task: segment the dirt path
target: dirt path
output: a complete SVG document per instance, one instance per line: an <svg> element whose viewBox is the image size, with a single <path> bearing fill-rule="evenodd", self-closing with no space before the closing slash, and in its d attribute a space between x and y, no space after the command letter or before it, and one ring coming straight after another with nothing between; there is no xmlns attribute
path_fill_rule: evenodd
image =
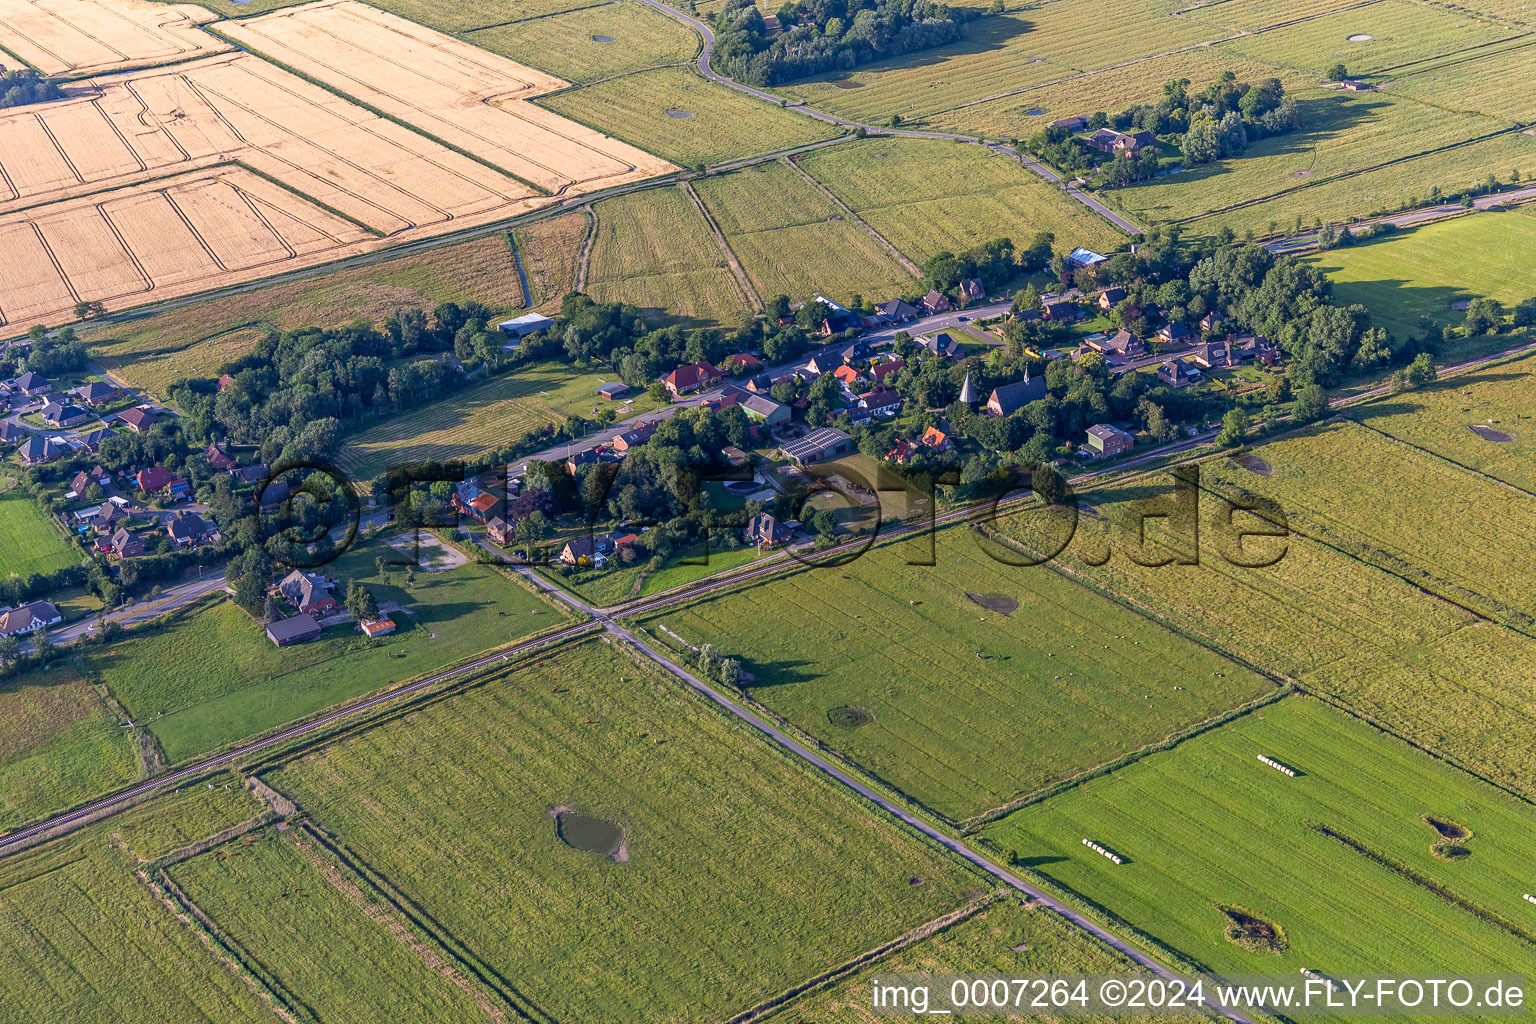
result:
<svg viewBox="0 0 1536 1024"><path fill-rule="evenodd" d="M764 304L715 220L710 213L691 182L683 183L683 188L708 226L720 250L744 295L755 310L759 312L764 310Z"/></svg>
<svg viewBox="0 0 1536 1024"><path fill-rule="evenodd" d="M588 205L582 208L588 222L588 229L583 241L578 260L574 291L585 294L590 257L598 230L598 218L592 205Z"/></svg>

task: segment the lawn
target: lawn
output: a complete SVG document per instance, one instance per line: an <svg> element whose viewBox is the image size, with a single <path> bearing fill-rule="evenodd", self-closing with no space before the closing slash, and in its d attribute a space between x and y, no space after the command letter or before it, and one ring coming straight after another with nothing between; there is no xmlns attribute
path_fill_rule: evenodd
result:
<svg viewBox="0 0 1536 1024"><path fill-rule="evenodd" d="M214 376L222 364L247 354L269 325L288 331L308 326L337 327L359 320L378 324L398 309L415 307L430 312L438 303L479 301L497 313L522 307L524 301L506 235L492 235L362 267L320 272L312 276L99 327L86 327L80 332L102 364L118 378L157 394L182 376Z"/></svg>
<svg viewBox="0 0 1536 1024"><path fill-rule="evenodd" d="M1042 567L1020 569L990 559L966 529L952 527L936 534L936 566L905 564L924 544L879 545L843 568L808 568L661 612L646 624L664 625L691 644L713 643L757 678L750 686L754 698L920 802L952 819L968 818L1151 743L1273 691L1272 684L1238 664Z"/></svg>
<svg viewBox="0 0 1536 1024"><path fill-rule="evenodd" d="M603 407L614 408L596 395L596 388L614 379L610 373L578 372L558 363L542 363L521 367L512 372L350 434L344 440L338 463L354 480L367 481L395 466L467 458L512 445L525 435L541 427L563 423L570 416L591 416ZM623 415L638 414L655 405L644 393L637 394L632 405L618 407Z"/></svg>
<svg viewBox="0 0 1536 1024"><path fill-rule="evenodd" d="M47 573L79 564L84 555L64 539L45 513L39 509L31 497L18 487L0 493L0 574L27 576L34 573Z"/></svg>
<svg viewBox="0 0 1536 1024"><path fill-rule="evenodd" d="M786 294L801 300L818 293L847 304L854 295L889 296L917 290L917 280L861 226L847 220L838 208L792 167L777 161L701 181L695 186L760 295Z"/></svg>
<svg viewBox="0 0 1536 1024"><path fill-rule="evenodd" d="M465 38L479 46L576 83L581 83L664 65L678 65L692 60L699 50L699 38L693 31L662 13L632 0L622 0L551 16L469 32Z"/></svg>
<svg viewBox="0 0 1536 1024"><path fill-rule="evenodd" d="M0 832L136 780L141 770L132 738L119 725L90 684L67 667L59 666L50 670L0 682Z"/></svg>
<svg viewBox="0 0 1536 1024"><path fill-rule="evenodd" d="M1489 296L1509 305L1536 296L1536 282L1529 271L1536 258L1536 220L1510 212L1485 212L1413 228L1368 244L1321 253L1312 262L1333 280L1336 301L1365 305L1377 320L1400 337L1420 333L1419 318L1428 316L1437 329L1464 320L1464 314L1451 308L1454 301Z"/></svg>
<svg viewBox="0 0 1536 1024"><path fill-rule="evenodd" d="M871 983L875 977L914 973L1016 976L1082 973L1102 974L1135 971L1135 966L1053 912L1036 905L1022 905L1008 896L968 919L904 949L880 959L828 987L792 1001L762 1019L781 1024L834 1021L844 1024L872 1024L889 1019L872 1009ZM1026 1015L1002 1015L997 1019L1041 1021L1045 1024L1101 1024L1113 1019L1086 1015L1063 1016L1033 1012ZM1148 1024L1172 1019L1149 1016L1139 1018Z"/></svg>
<svg viewBox="0 0 1536 1024"><path fill-rule="evenodd" d="M1300 216L1306 225L1319 218L1337 224L1351 217L1365 217L1417 206L1427 199L1434 186L1449 194L1457 194L1482 183L1490 173L1505 181L1513 168L1528 177L1536 167L1536 138L1519 133L1511 133L1304 187L1269 200L1223 213L1207 214L1188 222L1190 234L1214 234L1226 226L1241 234L1249 230L1263 234L1271 221L1287 228Z"/></svg>
<svg viewBox="0 0 1536 1024"><path fill-rule="evenodd" d="M1536 492L1536 357L1528 356L1510 363L1443 380L1423 390L1397 395L1355 410L1354 418L1371 428L1529 492ZM1471 425L1480 425L1511 440L1491 440L1472 431Z"/></svg>
<svg viewBox="0 0 1536 1024"><path fill-rule="evenodd" d="M968 102L980 100L1227 37L1230 31L1171 16L1166 0L1078 0L1072 3L1040 4L971 22L962 41L830 74L817 76L780 87L778 92L856 121L882 123L895 114L905 120L922 119Z"/></svg>
<svg viewBox="0 0 1536 1024"><path fill-rule="evenodd" d="M92 668L136 720L146 721L170 760L179 761L300 718L353 697L401 682L562 623L562 614L523 587L501 576L494 568L475 563L442 572L417 571L414 588L403 586L403 567L395 566L389 587L377 582L376 557L401 557L377 540L361 543L322 571L345 582L353 578L366 584L382 607L401 606L409 611L393 615L400 631L379 641L368 641L351 625L332 626L321 639L289 648L277 649L249 616L229 601L195 612L160 630L124 640L92 657Z"/></svg>
<svg viewBox="0 0 1536 1024"><path fill-rule="evenodd" d="M557 93L538 102L554 111L683 166L709 165L800 146L844 134L840 128L791 112L706 80L689 70L664 69L647 71Z"/></svg>
<svg viewBox="0 0 1536 1024"><path fill-rule="evenodd" d="M369 899L336 862L302 832L268 830L230 856L221 848L174 866L169 873L182 892L215 922L244 958L260 964L321 1021L386 1020L396 1024L427 1024L444 1021L500 1020L503 1011L487 988L442 963L440 952L429 948L389 907Z"/></svg>
<svg viewBox="0 0 1536 1024"><path fill-rule="evenodd" d="M1230 494L1244 491L1274 499L1284 511L1292 528L1367 564L1399 576L1430 593L1506 625L1536 633L1536 504L1531 495L1439 459L1356 423L1321 426L1263 446L1260 455L1268 469L1259 475L1229 459L1206 463L1203 482L1213 493Z"/></svg>
<svg viewBox="0 0 1536 1024"><path fill-rule="evenodd" d="M0 861L0 1011L0 1018L18 1022L67 1021L71 1024L159 1024L216 1021L220 1024L262 1024L273 1020L272 1011L243 978L224 968L191 928L179 921L133 873L140 857L156 857L176 848L153 843L195 827L195 838L207 837L258 812L236 782L234 791L162 797L93 829ZM126 850L119 834L134 846Z"/></svg>
<svg viewBox="0 0 1536 1024"><path fill-rule="evenodd" d="M1114 203L1141 219L1176 220L1225 208L1238 202L1274 195L1313 180L1320 180L1490 134L1508 127L1508 123L1471 114L1452 112L1412 100L1396 99L1377 93L1358 94L1327 90L1311 90L1293 94L1300 105L1303 129L1254 143L1240 157L1192 167L1139 186L1113 190Z"/></svg>
<svg viewBox="0 0 1536 1024"><path fill-rule="evenodd" d="M1124 237L1105 221L1009 159L978 146L935 141L875 137L813 153L803 158L800 165L900 250L920 265L940 250L959 251L995 238L1007 237L1023 248L1042 230L1055 233L1057 249L1064 252L1083 245L1108 254L1122 247Z"/></svg>
<svg viewBox="0 0 1536 1024"><path fill-rule="evenodd" d="M984 835L1016 858L1208 967L1220 971L1293 972L1302 967L1329 973L1520 970L1531 961L1531 944L1498 924L1513 921L1528 929L1529 864L1536 853L1536 813L1526 804L1314 700L1295 696L1107 776L1092 780L989 826ZM1282 953L1244 948L1224 936L1226 905L1278 926L1287 945ZM1457 861L1431 853L1441 834L1425 817L1470 831ZM1082 845L1084 837L1097 841L1126 859L1118 866ZM1259 761L1262 754L1298 771L1292 779ZM1475 911L1452 903L1429 886L1453 892Z"/></svg>
<svg viewBox="0 0 1536 1024"><path fill-rule="evenodd" d="M1517 30L1467 13L1403 0L1383 0L1341 11L1222 43L1219 49L1253 59L1321 74L1340 62L1355 76L1366 76L1433 56L1472 48L1515 37Z"/></svg>
<svg viewBox="0 0 1536 1024"><path fill-rule="evenodd" d="M1270 670L1345 703L1417 743L1528 796L1535 796L1536 752L1525 739L1536 726L1536 702L1528 667L1536 646L1528 636L1480 618L1342 550L1295 535L1283 541L1249 540L1257 555L1246 562L1280 559L1266 568L1243 568L1226 560L1233 543L1223 536L1223 504L1206 499L1201 507L1202 540L1199 565L1142 568L1125 556L1137 534L1136 502L1170 493L1169 481L1155 475L1142 481L1100 489L1086 499L1072 544L1056 558L1061 569ZM1015 516L999 524L1009 535L1029 539L1038 551L1042 532L1055 541L1060 525L1047 530L1032 517ZM1163 532L1146 555L1187 554L1190 545ZM1260 446L1249 464L1261 470L1268 465L1268 447ZM1261 485L1265 479L1254 471L1247 482ZM1358 470L1343 469L1353 480Z"/></svg>
<svg viewBox="0 0 1536 1024"><path fill-rule="evenodd" d="M702 214L681 187L671 187L633 193L601 202L592 207L596 222L587 275L587 292L598 301L620 301L634 304L655 324L681 322L691 327L734 322L750 305Z"/></svg>
<svg viewBox="0 0 1536 1024"><path fill-rule="evenodd" d="M613 645L593 640L487 679L474 688L348 738L263 776L266 782L293 799L347 851L538 1008L538 1018L570 1022L722 1019L961 905L982 885L967 869L810 773ZM602 819L622 829L626 863L564 845L550 813L560 807ZM323 936L328 947L348 948L342 932Z"/></svg>
<svg viewBox="0 0 1536 1024"><path fill-rule="evenodd" d="M531 304L535 310L551 315L557 312L564 297L576 290L578 270L582 247L592 221L585 213L573 212L518 228L514 233L524 271L528 278Z"/></svg>

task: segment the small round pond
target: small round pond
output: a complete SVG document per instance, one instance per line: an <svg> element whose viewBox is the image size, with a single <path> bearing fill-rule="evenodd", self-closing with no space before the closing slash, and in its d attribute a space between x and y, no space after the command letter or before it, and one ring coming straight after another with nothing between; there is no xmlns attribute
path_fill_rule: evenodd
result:
<svg viewBox="0 0 1536 1024"><path fill-rule="evenodd" d="M569 809L561 808L554 813L555 826L558 838L571 848L621 861L626 860L623 830L617 825L604 819L575 812Z"/></svg>

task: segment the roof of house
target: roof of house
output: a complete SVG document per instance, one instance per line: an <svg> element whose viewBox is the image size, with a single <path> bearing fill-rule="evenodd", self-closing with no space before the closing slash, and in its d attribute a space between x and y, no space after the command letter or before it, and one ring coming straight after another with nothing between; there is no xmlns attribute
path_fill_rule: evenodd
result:
<svg viewBox="0 0 1536 1024"><path fill-rule="evenodd" d="M178 540L198 539L213 531L213 527L197 513L183 513L171 519L167 528L171 537Z"/></svg>
<svg viewBox="0 0 1536 1024"><path fill-rule="evenodd" d="M750 353L743 352L730 355L724 362L728 365L743 367L756 367L762 365L760 359Z"/></svg>
<svg viewBox="0 0 1536 1024"><path fill-rule="evenodd" d="M878 380L905 367L905 360L899 357L894 357L871 367L870 374Z"/></svg>
<svg viewBox="0 0 1536 1024"><path fill-rule="evenodd" d="M1107 261L1107 257L1085 248L1080 247L1072 251L1067 257L1070 262L1082 267L1089 267Z"/></svg>
<svg viewBox="0 0 1536 1024"><path fill-rule="evenodd" d="M788 535L788 531L784 529L773 515L766 513L762 513L750 519L747 529L747 538L762 544L775 544Z"/></svg>
<svg viewBox="0 0 1536 1024"><path fill-rule="evenodd" d="M321 634L321 628L317 620L310 614L300 614L268 624L266 630L272 641L280 643L286 641L305 639Z"/></svg>
<svg viewBox="0 0 1536 1024"><path fill-rule="evenodd" d="M922 443L931 447L941 447L949 442L948 435L934 426L930 425L925 431L921 438Z"/></svg>
<svg viewBox="0 0 1536 1024"><path fill-rule="evenodd" d="M894 390L881 388L870 392L860 398L859 405L872 411L878 411L900 405L902 401L901 396Z"/></svg>
<svg viewBox="0 0 1536 1024"><path fill-rule="evenodd" d="M222 444L216 442L208 445L204 452L205 459L216 468L228 468L237 464L228 451Z"/></svg>
<svg viewBox="0 0 1536 1024"><path fill-rule="evenodd" d="M582 536L570 540L562 550L562 554L568 553L573 558L590 557L596 552L596 541L590 536Z"/></svg>
<svg viewBox="0 0 1536 1024"><path fill-rule="evenodd" d="M614 396L626 393L629 389L628 385L621 382L610 383L605 384L597 388L597 392L605 396Z"/></svg>
<svg viewBox="0 0 1536 1024"><path fill-rule="evenodd" d="M646 443L654 434L659 424L655 421L645 421L629 430L622 433L615 438L615 442L621 442L625 449Z"/></svg>
<svg viewBox="0 0 1536 1024"><path fill-rule="evenodd" d="M19 449L21 456L28 461L40 461L52 457L55 453L55 446L52 441L41 436L35 435L24 442Z"/></svg>
<svg viewBox="0 0 1536 1024"><path fill-rule="evenodd" d="M23 440L30 436L30 432L15 424L5 421L0 421L0 442L8 443Z"/></svg>
<svg viewBox="0 0 1536 1024"><path fill-rule="evenodd" d="M242 468L234 469L231 474L243 483L254 483L266 477L269 471L267 464L257 463Z"/></svg>
<svg viewBox="0 0 1536 1024"><path fill-rule="evenodd" d="M979 279L973 278L969 278L961 281L958 287L961 295L967 298L977 298L984 297L986 292L985 287Z"/></svg>
<svg viewBox="0 0 1536 1024"><path fill-rule="evenodd" d="M1181 321L1175 321L1162 327L1158 333L1163 336L1170 337L1185 337L1193 333L1187 324Z"/></svg>
<svg viewBox="0 0 1536 1024"><path fill-rule="evenodd" d="M150 466L141 470L136 474L135 481L138 487L148 495L157 492L168 486L177 477L171 471L160 466Z"/></svg>
<svg viewBox="0 0 1536 1024"><path fill-rule="evenodd" d="M916 316L918 312L916 307L898 298L889 300L880 304L876 308L879 313L892 318L911 318Z"/></svg>
<svg viewBox="0 0 1536 1024"><path fill-rule="evenodd" d="M22 390L31 390L51 386L49 380L38 373L29 371L16 378L15 385Z"/></svg>
<svg viewBox="0 0 1536 1024"><path fill-rule="evenodd" d="M946 332L940 332L934 335L921 338L917 344L935 354L949 356L957 355L961 350L959 343L950 335Z"/></svg>
<svg viewBox="0 0 1536 1024"><path fill-rule="evenodd" d="M786 408L783 404L778 402L770 397L756 394L752 394L740 403L745 410L765 418L777 414L779 410Z"/></svg>
<svg viewBox="0 0 1536 1024"><path fill-rule="evenodd" d="M126 424L137 429L143 429L155 424L158 420L153 412L135 407L117 414L117 419Z"/></svg>
<svg viewBox="0 0 1536 1024"><path fill-rule="evenodd" d="M52 401L46 405L42 411L43 418L48 421L58 422L79 417L86 415L86 411L78 406L71 404L66 404L56 401Z"/></svg>
<svg viewBox="0 0 1536 1024"><path fill-rule="evenodd" d="M1140 339L1125 329L1120 329L1103 343L1106 347L1118 353L1124 354L1131 348L1139 344Z"/></svg>
<svg viewBox="0 0 1536 1024"><path fill-rule="evenodd" d="M1102 440L1108 440L1119 439L1134 442L1133 436L1125 431L1108 424L1095 424L1086 429L1086 433Z"/></svg>
<svg viewBox="0 0 1536 1024"><path fill-rule="evenodd" d="M87 447L94 451L107 439L117 436L117 432L109 428L101 428L79 436L79 440Z"/></svg>
<svg viewBox="0 0 1536 1024"><path fill-rule="evenodd" d="M923 299L923 302L928 305L938 305L947 303L949 299L936 289L926 294Z"/></svg>
<svg viewBox="0 0 1536 1024"><path fill-rule="evenodd" d="M322 577L294 569L278 585L280 591L298 608L302 610L319 601L327 599L335 601L330 592L333 585Z"/></svg>
<svg viewBox="0 0 1536 1024"><path fill-rule="evenodd" d="M1101 294L1101 298L1111 305L1115 305L1125 300L1127 294L1123 288L1117 287L1105 288Z"/></svg>
<svg viewBox="0 0 1536 1024"><path fill-rule="evenodd" d="M92 381L78 389L77 393L82 400L92 403L100 402L110 398L118 393L118 389L103 382L97 381Z"/></svg>
<svg viewBox="0 0 1536 1024"><path fill-rule="evenodd" d="M498 323L498 329L505 330L509 329L530 333L536 330L544 329L553 324L554 320L547 316L535 312L531 312Z"/></svg>
<svg viewBox="0 0 1536 1024"><path fill-rule="evenodd" d="M46 625L60 618L60 613L52 603L45 601L37 601L0 612L0 634L8 634L30 629L34 621L39 621Z"/></svg>
<svg viewBox="0 0 1536 1024"><path fill-rule="evenodd" d="M668 382L678 389L695 387L705 380L717 378L721 375L713 365L706 361L701 361L697 363L678 367L664 378Z"/></svg>
<svg viewBox="0 0 1536 1024"><path fill-rule="evenodd" d="M500 516L496 516L487 522L487 529L499 532L504 532L509 529L509 524L507 520Z"/></svg>
<svg viewBox="0 0 1536 1024"><path fill-rule="evenodd" d="M1047 390L1045 381L1042 377L1027 378L996 388L989 399L989 407L995 399L1001 415L1009 415L1031 402L1046 397Z"/></svg>
<svg viewBox="0 0 1536 1024"><path fill-rule="evenodd" d="M1052 319L1056 319L1063 316L1074 316L1080 314L1081 310L1076 304L1068 300L1058 300L1044 303L1044 313Z"/></svg>
<svg viewBox="0 0 1536 1024"><path fill-rule="evenodd" d="M120 551L130 544L140 541L138 537L125 528L120 528L112 535L111 544L113 549Z"/></svg>
<svg viewBox="0 0 1536 1024"><path fill-rule="evenodd" d="M842 365L833 370L833 375L846 383L850 383L860 377L859 371L852 366Z"/></svg>
<svg viewBox="0 0 1536 1024"><path fill-rule="evenodd" d="M396 624L392 619L384 618L376 620L360 622L360 627L367 635L372 636L382 635L391 632L396 628Z"/></svg>

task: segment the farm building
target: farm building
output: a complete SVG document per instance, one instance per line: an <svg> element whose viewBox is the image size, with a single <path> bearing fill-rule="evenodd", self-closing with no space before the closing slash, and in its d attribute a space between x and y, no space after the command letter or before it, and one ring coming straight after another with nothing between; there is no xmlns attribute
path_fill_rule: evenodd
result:
<svg viewBox="0 0 1536 1024"><path fill-rule="evenodd" d="M391 634L396 630L397 626L393 619L383 618L378 620L366 620L359 623L361 631L371 639Z"/></svg>
<svg viewBox="0 0 1536 1024"><path fill-rule="evenodd" d="M1087 128L1091 119L1084 115L1075 115L1059 119L1050 123L1049 127L1063 128L1069 131L1080 131Z"/></svg>
<svg viewBox="0 0 1536 1024"><path fill-rule="evenodd" d="M322 577L295 569L276 585L276 589L289 604L302 614L324 615L336 611L340 606L332 594L334 584Z"/></svg>
<svg viewBox="0 0 1536 1024"><path fill-rule="evenodd" d="M597 389L597 393L606 400L611 401L617 400L625 396L631 390L629 386L622 383L616 382L602 385Z"/></svg>
<svg viewBox="0 0 1536 1024"><path fill-rule="evenodd" d="M503 345L504 350L515 349L525 337L536 332L546 330L554 325L554 319L538 313L529 313L498 323L498 330L510 340Z"/></svg>
<svg viewBox="0 0 1536 1024"><path fill-rule="evenodd" d="M0 609L0 637L18 636L35 631L60 622L63 618L57 608L47 601L37 601L10 609Z"/></svg>
<svg viewBox="0 0 1536 1024"><path fill-rule="evenodd" d="M1095 424L1087 429L1086 447L1099 457L1111 457L1133 449L1135 442L1134 435L1107 424Z"/></svg>
<svg viewBox="0 0 1536 1024"><path fill-rule="evenodd" d="M1085 269L1091 268L1101 263L1107 262L1107 257L1086 248L1076 248L1067 257L1067 262L1072 266Z"/></svg>
<svg viewBox="0 0 1536 1024"><path fill-rule="evenodd" d="M269 638L279 648L306 641L322 635L321 626L311 614L300 614L292 617L276 621L266 626L266 632Z"/></svg>
<svg viewBox="0 0 1536 1024"><path fill-rule="evenodd" d="M812 431L806 435L782 445L779 451L793 462L803 467L848 453L853 447L850 435L839 429L831 427L823 427Z"/></svg>

